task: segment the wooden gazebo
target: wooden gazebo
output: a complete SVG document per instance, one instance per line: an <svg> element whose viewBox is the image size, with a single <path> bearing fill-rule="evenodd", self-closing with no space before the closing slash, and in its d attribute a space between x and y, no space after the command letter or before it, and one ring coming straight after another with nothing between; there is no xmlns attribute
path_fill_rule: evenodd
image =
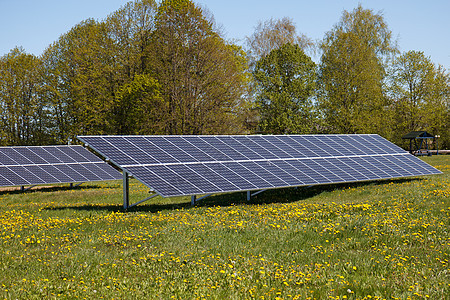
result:
<svg viewBox="0 0 450 300"><path fill-rule="evenodd" d="M434 135L431 134L425 131L413 131L401 137L403 138L401 139L408 139L410 140L410 144L409 151L411 154L418 155L424 155L431 156L431 153L428 147L429 143L425 140L429 139L435 139ZM413 140L414 142L415 149L412 148ZM424 141L425 141L425 145L424 145ZM423 147L424 146L425 146L424 150Z"/></svg>

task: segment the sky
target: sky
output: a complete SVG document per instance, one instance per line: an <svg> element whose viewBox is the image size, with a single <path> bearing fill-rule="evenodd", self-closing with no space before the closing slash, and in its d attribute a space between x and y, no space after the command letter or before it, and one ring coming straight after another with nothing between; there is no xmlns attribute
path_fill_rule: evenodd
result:
<svg viewBox="0 0 450 300"><path fill-rule="evenodd" d="M245 38L253 33L258 22L274 18L290 17L296 25L298 31L315 40L321 40L328 31L340 20L343 10L351 11L360 4L366 9L371 9L376 13L382 13L387 24L398 44L401 52L412 50L423 51L434 63L439 64L450 70L450 0L444 0L323 0L193 0L210 11L229 39L240 45L244 45ZM16 46L24 48L27 53L41 55L46 48L75 25L89 18L102 20L129 1L123 0L0 0L0 56L5 55Z"/></svg>

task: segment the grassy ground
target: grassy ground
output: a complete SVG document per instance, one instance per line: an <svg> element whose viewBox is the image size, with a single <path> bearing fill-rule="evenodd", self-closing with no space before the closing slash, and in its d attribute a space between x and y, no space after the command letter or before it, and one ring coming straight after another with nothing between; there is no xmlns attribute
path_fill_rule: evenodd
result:
<svg viewBox="0 0 450 300"><path fill-rule="evenodd" d="M156 198L125 213L121 210L122 182L88 183L76 188L56 187L24 192L14 191L0 191L0 299L84 298L91 299L192 299L196 298L233 299L448 299L450 292L450 156L434 156L423 159L445 172L441 175L355 184L347 184L267 191L246 202L244 193L227 194L204 199L194 208L189 207L189 198L160 199ZM131 181L132 203L148 196L147 188L135 181Z"/></svg>

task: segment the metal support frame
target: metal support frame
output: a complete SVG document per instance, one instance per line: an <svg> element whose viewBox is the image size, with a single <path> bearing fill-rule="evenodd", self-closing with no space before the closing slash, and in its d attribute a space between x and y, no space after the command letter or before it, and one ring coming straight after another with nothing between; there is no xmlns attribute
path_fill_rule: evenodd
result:
<svg viewBox="0 0 450 300"><path fill-rule="evenodd" d="M158 194L154 194L144 199L132 204L130 204L129 199L129 175L127 172L123 171L123 206L124 210L128 210L127 209L135 206L153 198L157 196L158 196Z"/></svg>
<svg viewBox="0 0 450 300"><path fill-rule="evenodd" d="M32 185L26 188L24 187L26 186L21 186L21 192L24 192L31 189L32 188L36 186L37 185Z"/></svg>
<svg viewBox="0 0 450 300"><path fill-rule="evenodd" d="M125 210L128 209L129 205L129 182L128 173L124 171L123 172L123 206Z"/></svg>
<svg viewBox="0 0 450 300"><path fill-rule="evenodd" d="M130 205L129 204L127 208L125 208L125 209L133 207L139 204L149 200L157 196L158 196L158 194L154 194L144 199Z"/></svg>
<svg viewBox="0 0 450 300"><path fill-rule="evenodd" d="M74 183L70 183L70 188L78 187L79 186L85 182L81 182L79 183L74 185Z"/></svg>
<svg viewBox="0 0 450 300"><path fill-rule="evenodd" d="M21 186L20 188L21 192L24 192L31 189L36 186L38 185L30 185L32 186L24 187L26 186ZM70 183L70 188L77 187L84 183L85 182L81 182L75 185L73 184L75 183Z"/></svg>
<svg viewBox="0 0 450 300"><path fill-rule="evenodd" d="M247 191L247 201L250 201L251 197L263 192L267 191L267 189L263 189L253 193L250 192L252 191Z"/></svg>
<svg viewBox="0 0 450 300"><path fill-rule="evenodd" d="M434 140L435 138L436 144L436 155L439 155L438 139L439 138L441 137L439 135L435 135Z"/></svg>
<svg viewBox="0 0 450 300"><path fill-rule="evenodd" d="M205 195L197 199L197 196L196 195L192 195L191 198L191 206L194 206L196 202L197 202L203 199L212 195L214 194L208 194L206 195Z"/></svg>
<svg viewBox="0 0 450 300"><path fill-rule="evenodd" d="M214 194L208 194L199 198L198 199L196 195L192 195L191 198L191 206L194 206L196 203L197 202L203 199L212 195ZM247 191L247 201L250 201L251 197L263 192L264 192L268 189L264 189L253 193L251 191Z"/></svg>

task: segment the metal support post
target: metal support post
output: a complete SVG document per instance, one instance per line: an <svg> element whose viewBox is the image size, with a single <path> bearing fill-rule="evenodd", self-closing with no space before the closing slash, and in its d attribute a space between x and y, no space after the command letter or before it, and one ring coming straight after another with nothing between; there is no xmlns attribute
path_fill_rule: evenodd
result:
<svg viewBox="0 0 450 300"><path fill-rule="evenodd" d="M84 183L82 182L81 182L77 184L71 183L70 184L70 188L72 188L80 186L80 185Z"/></svg>
<svg viewBox="0 0 450 300"><path fill-rule="evenodd" d="M251 197L251 191L247 191L247 201L250 201Z"/></svg>
<svg viewBox="0 0 450 300"><path fill-rule="evenodd" d="M123 206L125 210L129 207L129 182L128 173L124 171L123 172Z"/></svg>
<svg viewBox="0 0 450 300"><path fill-rule="evenodd" d="M438 135L435 136L436 146L436 155L439 155L439 152L438 139L440 136Z"/></svg>
<svg viewBox="0 0 450 300"><path fill-rule="evenodd" d="M196 201L196 195L192 195L191 198L191 206L194 206Z"/></svg>
<svg viewBox="0 0 450 300"><path fill-rule="evenodd" d="M149 200L157 196L158 196L158 194L154 194L154 195L148 197L142 200L132 204L127 207L130 208L135 206L139 204Z"/></svg>
<svg viewBox="0 0 450 300"><path fill-rule="evenodd" d="M31 189L37 185L32 185L26 188L24 187L26 186L21 186L21 192L24 192Z"/></svg>
<svg viewBox="0 0 450 300"><path fill-rule="evenodd" d="M253 196L254 196L258 194L266 191L268 189L265 189L258 191L250 195Z"/></svg>

